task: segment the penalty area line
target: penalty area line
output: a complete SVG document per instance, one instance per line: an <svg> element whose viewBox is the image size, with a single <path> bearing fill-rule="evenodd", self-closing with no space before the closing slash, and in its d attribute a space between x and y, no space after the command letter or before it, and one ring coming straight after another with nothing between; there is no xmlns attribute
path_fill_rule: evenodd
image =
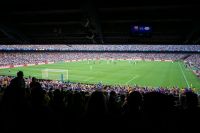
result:
<svg viewBox="0 0 200 133"><path fill-rule="evenodd" d="M82 81L88 81L92 79L94 79L94 77L90 77L84 80Z"/></svg>
<svg viewBox="0 0 200 133"><path fill-rule="evenodd" d="M127 84L138 77L140 76L137 75L135 76L134 76L129 80L125 83Z"/></svg>

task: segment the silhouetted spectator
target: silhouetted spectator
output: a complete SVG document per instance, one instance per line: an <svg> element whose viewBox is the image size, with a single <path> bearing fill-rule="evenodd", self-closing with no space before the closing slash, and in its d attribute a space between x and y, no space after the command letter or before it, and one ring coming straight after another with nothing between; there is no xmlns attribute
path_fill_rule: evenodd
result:
<svg viewBox="0 0 200 133"><path fill-rule="evenodd" d="M38 83L35 77L33 77L32 80L31 84L30 82L31 94L32 102L33 106L41 106L42 102L43 104L44 96L43 91L41 86L39 82Z"/></svg>
<svg viewBox="0 0 200 133"><path fill-rule="evenodd" d="M106 103L106 99L104 95L101 91L96 91L94 92L93 92L89 100L88 104L87 113L92 116L99 117L104 116L106 115L108 110L107 109Z"/></svg>
<svg viewBox="0 0 200 133"><path fill-rule="evenodd" d="M196 94L192 92L186 92L186 105L187 107L185 108L190 109L194 109L198 107L198 98L197 94Z"/></svg>
<svg viewBox="0 0 200 133"><path fill-rule="evenodd" d="M184 113L182 115L180 123L181 123L181 126L185 127L184 130L184 131L189 132L194 132L196 131L196 127L200 126L199 125L198 120L199 122L200 116L200 108L198 106L198 98L196 94L192 92L186 92L185 95L185 102L186 104Z"/></svg>
<svg viewBox="0 0 200 133"><path fill-rule="evenodd" d="M24 102L25 94L25 81L23 77L23 73L24 72L20 71L17 73L17 77L11 80L10 84L6 90L5 91L4 97L4 101L9 102L13 103L12 104L17 106L17 104Z"/></svg>
<svg viewBox="0 0 200 133"><path fill-rule="evenodd" d="M34 78L33 76L32 81L30 84L30 89L33 90L36 88L41 88L41 84L39 83L35 77Z"/></svg>
<svg viewBox="0 0 200 133"><path fill-rule="evenodd" d="M108 119L107 116L108 112L107 105L106 97L104 96L103 92L99 91L96 91L92 93L88 102L88 104L86 112L86 122L88 126L89 124L92 129L91 131L95 130L95 129L99 131L100 132L101 132L105 131L105 127L103 127L103 125L107 125L109 122L106 120ZM84 127L86 130L87 132L87 129L88 128Z"/></svg>
<svg viewBox="0 0 200 133"><path fill-rule="evenodd" d="M131 92L127 97L127 101L125 105L124 106L124 111L125 111L123 115L124 121L125 122L121 124L125 124L123 126L127 125L127 130L135 129L133 130L137 131L137 129L140 129L142 124L143 124L142 121L142 96L139 92L135 91Z"/></svg>
<svg viewBox="0 0 200 133"><path fill-rule="evenodd" d="M118 97L115 91L111 91L110 94L108 102L108 106L109 114L112 118L116 118L120 116L120 106L118 102L116 101L118 101Z"/></svg>
<svg viewBox="0 0 200 133"><path fill-rule="evenodd" d="M4 114L2 118L4 121L4 129L1 130L4 130L5 132L18 131L16 132L21 131L27 130L25 129L28 128L28 124L29 118L28 113L29 115L29 110L27 102L25 98L25 81L23 77L23 73L24 72L20 71L17 73L17 77L11 80L10 84L6 90L5 88L5 92L2 100L3 106L2 111Z"/></svg>
<svg viewBox="0 0 200 133"><path fill-rule="evenodd" d="M11 80L9 87L15 89L16 89L16 94L19 94L23 96L25 93L25 81L23 77L24 76L22 71L20 71L17 73L17 77Z"/></svg>

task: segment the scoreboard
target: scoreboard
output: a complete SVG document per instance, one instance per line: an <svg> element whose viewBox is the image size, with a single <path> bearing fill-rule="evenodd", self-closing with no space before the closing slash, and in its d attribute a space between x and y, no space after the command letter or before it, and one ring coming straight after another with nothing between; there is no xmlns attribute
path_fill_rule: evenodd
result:
<svg viewBox="0 0 200 133"><path fill-rule="evenodd" d="M152 31L152 27L148 25L131 25L131 27L130 31L132 36L142 36L140 37L147 36L151 36Z"/></svg>

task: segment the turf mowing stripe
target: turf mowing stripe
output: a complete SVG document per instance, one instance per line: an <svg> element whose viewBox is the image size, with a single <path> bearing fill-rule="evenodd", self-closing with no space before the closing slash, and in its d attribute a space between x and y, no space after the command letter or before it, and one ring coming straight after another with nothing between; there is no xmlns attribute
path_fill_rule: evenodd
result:
<svg viewBox="0 0 200 133"><path fill-rule="evenodd" d="M178 62L180 69L181 67L182 74L187 84L188 88L189 88L188 80L187 79L185 75L179 62Z"/></svg>

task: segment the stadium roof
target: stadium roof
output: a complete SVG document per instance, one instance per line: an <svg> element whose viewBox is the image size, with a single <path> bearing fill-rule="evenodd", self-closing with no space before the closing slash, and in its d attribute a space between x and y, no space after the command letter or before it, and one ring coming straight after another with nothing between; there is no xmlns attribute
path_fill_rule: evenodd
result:
<svg viewBox="0 0 200 133"><path fill-rule="evenodd" d="M192 0L185 2L182 0L161 0L163 1L147 0L130 1L122 0L96 0L95 2L91 0L84 1L78 0L72 0L63 2L57 1L52 2L50 1L42 3L34 0L20 2L20 1L7 0L0 4L2 8L0 8L0 44L13 43L21 43L44 44L52 43L77 44L90 44L94 43L101 44L101 43L108 44L164 44L198 44L200 41L200 27L199 23L200 19L199 15L200 9L200 4ZM147 25L152 27L152 32L150 36L134 36L130 34L130 26L135 24L136 25Z"/></svg>

